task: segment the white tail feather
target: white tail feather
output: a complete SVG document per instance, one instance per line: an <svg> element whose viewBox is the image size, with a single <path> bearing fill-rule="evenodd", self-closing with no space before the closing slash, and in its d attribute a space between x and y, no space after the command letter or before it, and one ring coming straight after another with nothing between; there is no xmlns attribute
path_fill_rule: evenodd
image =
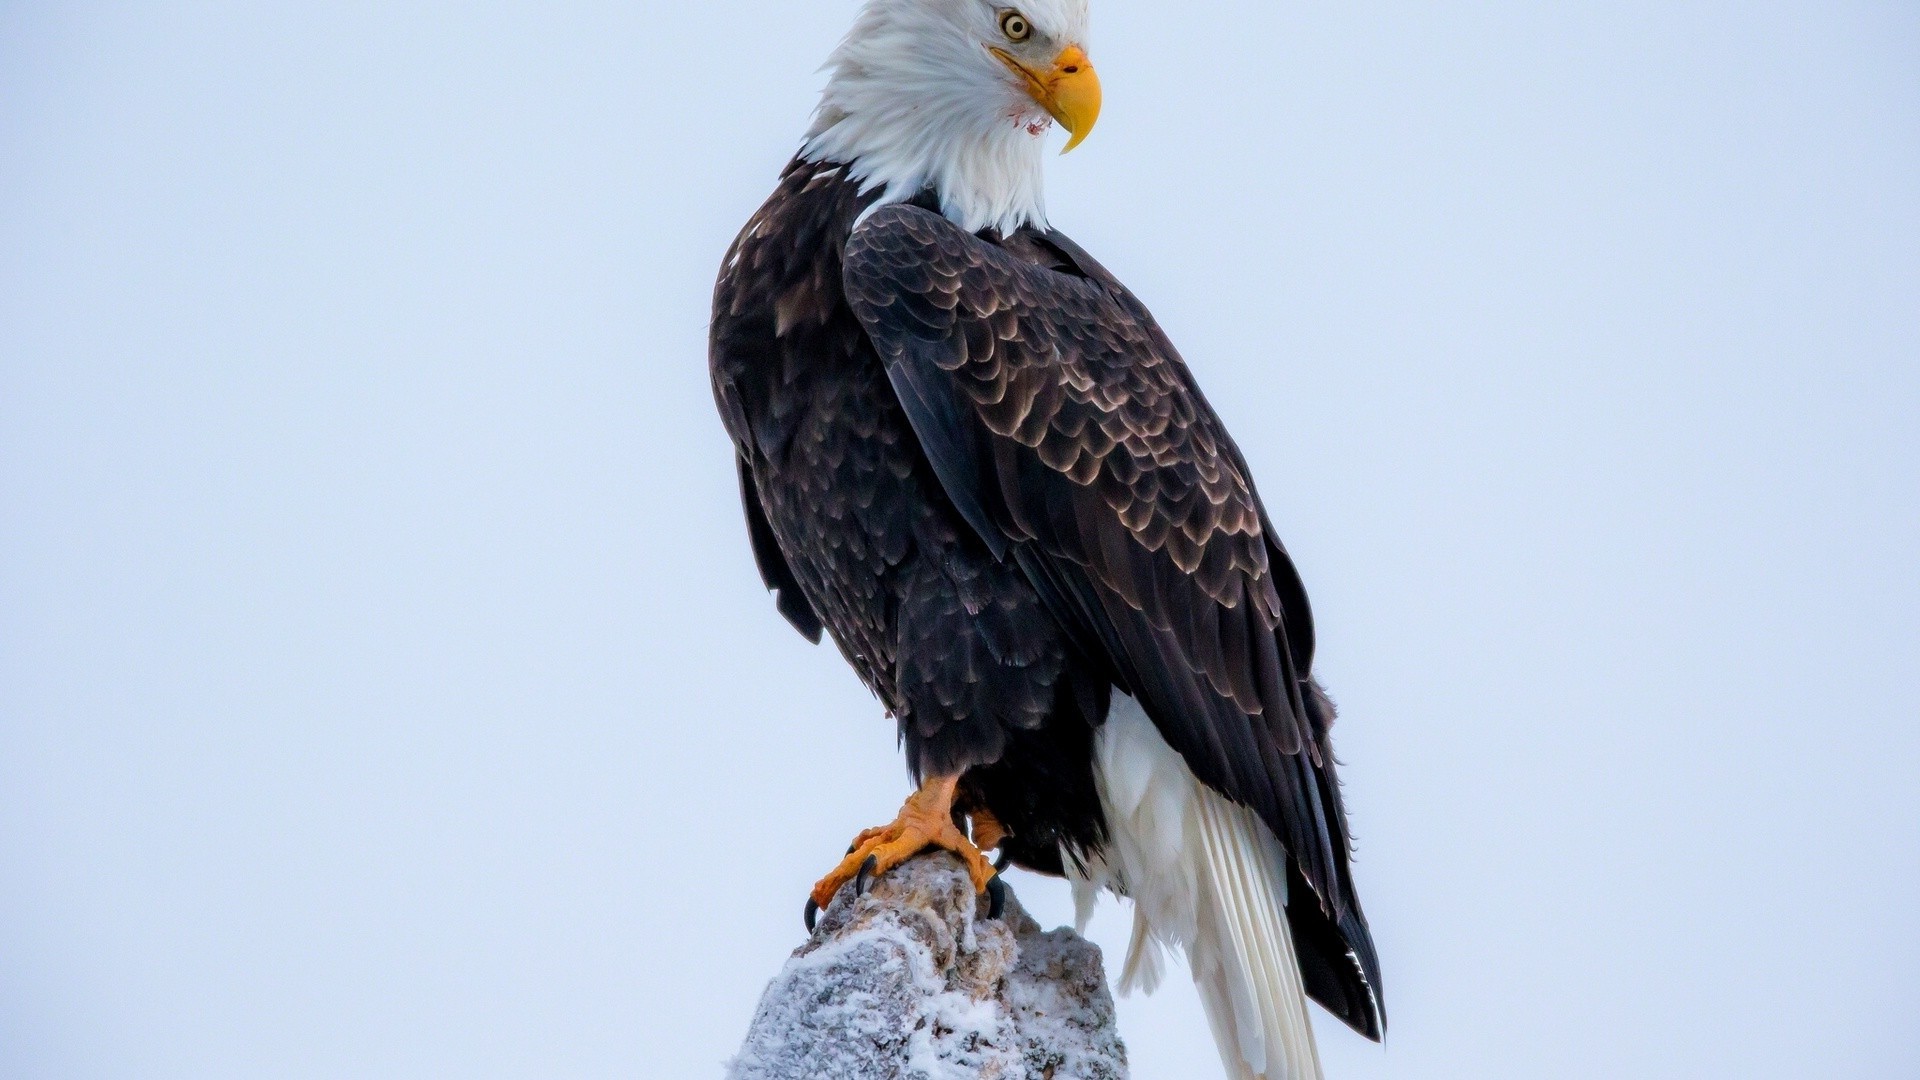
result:
<svg viewBox="0 0 1920 1080"><path fill-rule="evenodd" d="M1236 1080L1319 1080L1321 1072L1285 911L1286 889L1284 850L1256 815L1201 785L1133 699L1119 694L1096 742L1096 776L1109 828L1109 842L1101 860L1074 882L1077 914L1082 927L1101 886L1130 897L1134 904L1133 934L1119 983L1123 994L1139 988L1151 993L1162 977L1161 948L1178 945L1186 954L1228 1074Z"/></svg>

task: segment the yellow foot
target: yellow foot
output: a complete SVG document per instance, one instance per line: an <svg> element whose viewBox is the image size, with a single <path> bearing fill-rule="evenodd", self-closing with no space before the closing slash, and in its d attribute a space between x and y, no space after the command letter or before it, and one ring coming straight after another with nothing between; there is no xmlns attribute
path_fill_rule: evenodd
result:
<svg viewBox="0 0 1920 1080"><path fill-rule="evenodd" d="M815 885L806 904L806 923L811 932L817 911L826 906L846 882L855 880L857 889L863 889L866 878L883 874L931 846L951 851L963 860L976 891L990 894L989 918L998 918L1004 906L1004 888L995 869L973 842L953 824L953 803L958 776L931 777L905 803L894 823L862 831L841 863Z"/></svg>

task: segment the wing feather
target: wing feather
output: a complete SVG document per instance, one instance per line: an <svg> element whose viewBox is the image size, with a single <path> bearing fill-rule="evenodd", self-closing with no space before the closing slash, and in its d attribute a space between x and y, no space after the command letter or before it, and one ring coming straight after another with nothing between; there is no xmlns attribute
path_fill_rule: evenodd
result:
<svg viewBox="0 0 1920 1080"><path fill-rule="evenodd" d="M1169 342L1139 301L1062 236L1046 237L1084 277L1039 266L915 206L889 206L874 212L854 230L844 254L844 291L880 356L933 469L957 509L999 556L1014 558L1056 617L1092 659L1103 660L1201 781L1256 813L1279 838L1318 902L1319 914L1359 959L1360 972L1308 979L1317 999L1349 1005L1339 1016L1370 1034L1378 1034L1378 1016L1351 1010L1356 974L1377 1000L1378 964L1348 876L1348 843L1324 718L1309 707L1312 630L1304 591L1258 500L1247 467Z"/></svg>
<svg viewBox="0 0 1920 1080"><path fill-rule="evenodd" d="M799 582L779 546L759 497L750 464L743 456L737 460L743 507L747 518L752 551L766 587L776 593L776 608L791 625L815 645L821 640L823 625L820 617L802 591Z"/></svg>

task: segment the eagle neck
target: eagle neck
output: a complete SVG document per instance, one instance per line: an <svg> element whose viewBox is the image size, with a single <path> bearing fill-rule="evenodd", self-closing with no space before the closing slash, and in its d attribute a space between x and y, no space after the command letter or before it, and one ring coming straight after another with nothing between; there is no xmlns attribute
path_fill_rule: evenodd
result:
<svg viewBox="0 0 1920 1080"><path fill-rule="evenodd" d="M912 201L930 191L939 211L969 233L993 229L1007 235L1024 226L1045 227L1042 139L1046 118L1033 116L1031 106L1008 102L990 107L963 99L927 104L915 95L868 84L871 80L836 76L828 86L800 154L805 160L844 162L863 193L880 192L867 213L882 205Z"/></svg>

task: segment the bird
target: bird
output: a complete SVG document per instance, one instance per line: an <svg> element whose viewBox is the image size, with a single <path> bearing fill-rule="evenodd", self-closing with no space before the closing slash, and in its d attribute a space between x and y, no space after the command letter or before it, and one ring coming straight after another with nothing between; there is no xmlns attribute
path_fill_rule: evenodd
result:
<svg viewBox="0 0 1920 1080"><path fill-rule="evenodd" d="M930 847L955 853L994 919L1005 865L1069 879L1081 918L1102 892L1131 899L1134 921L1120 989L1156 987L1169 949L1184 952L1229 1077L1297 1080L1322 1075L1306 999L1376 1042L1386 1029L1379 960L1352 878L1350 835L1330 738L1336 710L1312 670L1316 642L1306 590L1257 493L1249 466L1166 334L1134 293L1046 218L1042 174L1056 125L1075 149L1099 119L1103 91L1089 55L1087 0L866 0L824 67L824 87L799 148L722 258L709 327L709 367L717 407L733 447L751 551L778 612L812 642L828 637L893 718L914 789L890 824L865 830L807 897L806 917Z"/></svg>

